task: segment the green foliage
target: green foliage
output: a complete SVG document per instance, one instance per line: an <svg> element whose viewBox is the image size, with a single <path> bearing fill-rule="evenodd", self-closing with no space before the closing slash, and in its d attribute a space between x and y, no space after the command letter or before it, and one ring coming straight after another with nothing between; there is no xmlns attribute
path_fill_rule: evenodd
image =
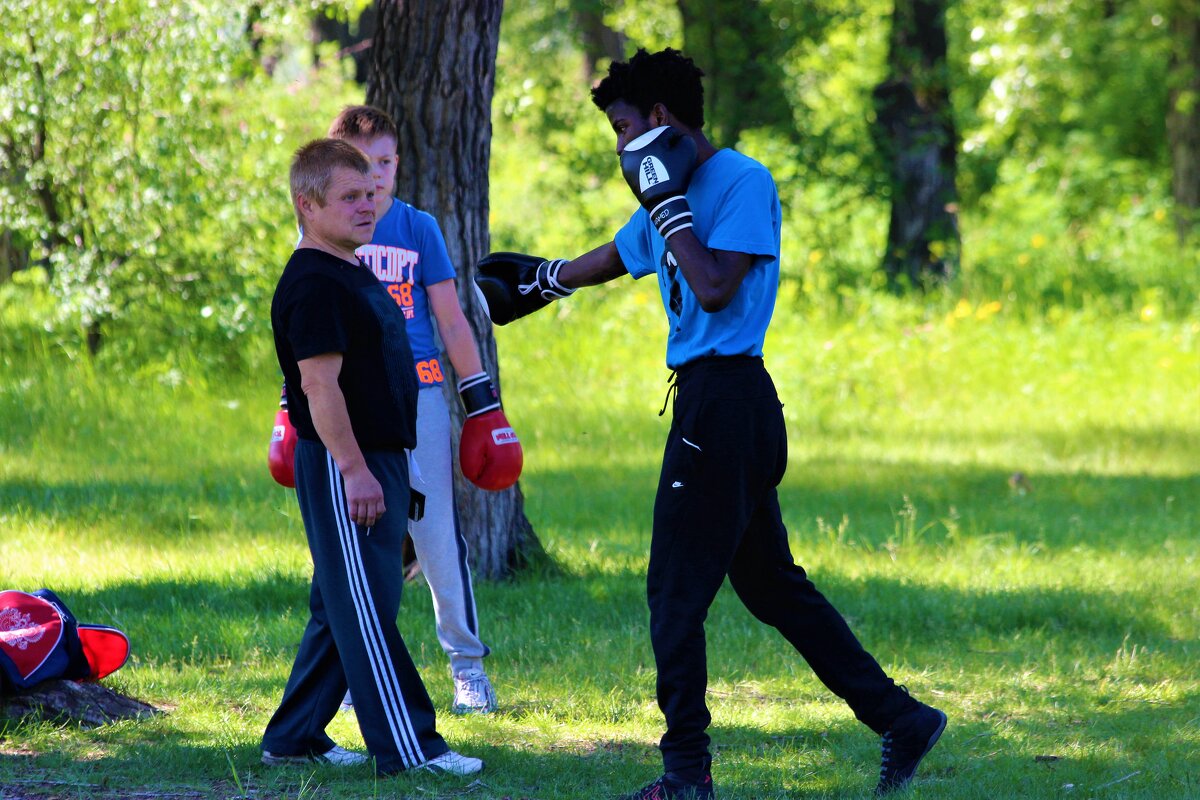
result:
<svg viewBox="0 0 1200 800"><path fill-rule="evenodd" d="M191 345L235 362L240 358L234 345L248 333L260 338L274 275L291 242L286 170L288 155L301 136L317 133L309 124L297 124L321 97L320 108L344 93L336 72L298 79L292 87L266 77L252 52L245 10L235 4L201 1L174 5L141 0L94 2L66 0L31 5L0 0L3 17L22 20L22 29L0 40L6 78L0 91L0 225L32 248L34 259L45 266L59 304L45 322L69 340L80 327L101 331L121 353L112 357L127 363ZM255 34L260 45L271 42L272 27L298 18L279 3L259 7Z"/></svg>
<svg viewBox="0 0 1200 800"><path fill-rule="evenodd" d="M1200 290L1199 252L1172 241L1170 189L1163 137L1164 94L1143 89L1163 82L1168 45L1161 11L1148 3L1114 4L1108 17L1099 4L972 2L951 4L948 20L955 111L962 143L959 178L963 243L960 279L932 299L952 306L963 296L977 303L999 301L1035 316L1058 309L1092 307L1138 313L1149 304L1169 315L1193 315ZM889 219L885 174L870 141L871 91L884 75L890 5L872 0L847 4L798 4L777 0L769 4L775 24L787 29L788 52L779 59L797 136L762 127L743 131L737 147L772 169L785 207L782 270L802 303L836 307L854 305L843 298L883 288L879 267ZM520 2L508 4L501 40L492 176L493 246L555 255L575 255L607 240L634 208L611 157L612 136L587 98L580 47L553 22L556 9ZM675 10L613 2L607 21L630 36L629 48L683 45Z"/></svg>
<svg viewBox="0 0 1200 800"><path fill-rule="evenodd" d="M246 8L204 0L172 5L142 0L58 0L32 8L2 0L6 15L28 23L0 41L6 78L0 88L0 225L44 267L51 295L29 295L38 278L6 286L3 303L42 303L38 335L77 353L90 325L108 334L101 360L123 368L156 361L164 371L194 360L234 367L271 364L266 310L275 274L295 239L284 179L289 153L301 142L319 134L340 105L362 99L330 48L317 52L303 39L313 12L354 19L364 1L274 0ZM1171 203L1162 124L1166 94L1144 88L1163 85L1169 48L1166 13L1149 0L1114 4L965 1L949 9L953 101L962 142L959 179L963 244L961 278L929 300L943 307L996 301L1031 316L1089 307L1139 314L1148 306L1177 319L1196 313L1200 254L1171 241ZM782 271L799 304L826 309L853 308L861 294L883 288L879 267L889 215L885 175L871 142L871 91L884 75L890 5L879 0L810 3L772 0L758 5L779 35L750 53L778 67L793 130L763 125L742 130L737 146L772 169L785 207ZM564 20L571 1L510 0L505 6L497 64L490 196L492 247L569 257L607 241L635 208L617 168L612 133L590 99L582 49ZM606 25L627 35L627 48L685 47L683 19L674 0L599 0ZM4 330L5 341L35 334ZM45 124L44 153L35 150Z"/></svg>

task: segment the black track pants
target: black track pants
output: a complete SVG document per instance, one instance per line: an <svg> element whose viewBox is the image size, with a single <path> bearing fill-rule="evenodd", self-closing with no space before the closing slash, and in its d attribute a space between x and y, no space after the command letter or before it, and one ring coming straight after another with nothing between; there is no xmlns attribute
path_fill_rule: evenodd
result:
<svg viewBox="0 0 1200 800"><path fill-rule="evenodd" d="M688 781L698 780L708 761L708 728L711 718L705 703L707 677L704 620L725 575L746 607L760 620L778 629L806 660L823 683L850 706L858 718L879 734L914 703L864 650L839 613L812 584L790 553L776 490L786 468L787 446L781 403L760 358L707 358L687 365L678 372L673 419L666 446L656 500L647 584L652 644L656 660L658 701L668 727L660 743L666 771Z"/></svg>
<svg viewBox="0 0 1200 800"><path fill-rule="evenodd" d="M349 686L363 737L380 773L403 771L449 750L435 728L434 708L396 626L402 587L402 544L407 531L409 488L407 457L403 452L364 452L368 466L383 488L387 511L369 530L350 522L341 473L322 445L301 439L297 444L295 466L297 493L314 566L310 598L310 616L280 706L267 726L262 743L264 751L289 755L325 752L335 743L324 733Z"/></svg>

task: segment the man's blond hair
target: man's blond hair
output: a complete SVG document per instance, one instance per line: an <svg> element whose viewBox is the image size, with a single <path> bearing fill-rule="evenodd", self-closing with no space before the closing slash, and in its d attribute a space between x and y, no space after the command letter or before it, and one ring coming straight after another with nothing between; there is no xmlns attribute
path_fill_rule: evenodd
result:
<svg viewBox="0 0 1200 800"><path fill-rule="evenodd" d="M376 107L367 105L351 105L343 108L331 124L328 133L329 137L339 139L371 140L385 136L391 137L394 141L398 141L398 132L396 124L387 113Z"/></svg>
<svg viewBox="0 0 1200 800"><path fill-rule="evenodd" d="M334 171L340 167L351 169L363 175L370 175L370 163L365 154L353 145L339 139L326 138L314 140L300 147L293 156L289 173L291 195L298 222L303 226L298 203L300 196L311 200L323 207L326 201L326 194L332 181Z"/></svg>

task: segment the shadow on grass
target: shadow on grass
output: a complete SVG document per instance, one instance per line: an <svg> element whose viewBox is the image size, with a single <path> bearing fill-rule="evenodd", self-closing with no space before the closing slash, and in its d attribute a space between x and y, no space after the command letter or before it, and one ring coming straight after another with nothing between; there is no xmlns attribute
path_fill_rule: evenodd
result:
<svg viewBox="0 0 1200 800"><path fill-rule="evenodd" d="M570 798L611 797L654 779L661 770L657 748L647 741L599 737L532 746L529 742L474 744L464 750L487 761L487 770L473 781L414 773L376 779L369 768L263 768L256 745L224 747L196 745L183 730L159 730L149 737L128 726L87 744L87 753L70 750L40 754L0 753L0 785L9 797L116 799L129 796L193 798L262 797L366 797L391 796L512 798L517 797ZM1036 718L961 717L951 709L951 721L938 745L923 763L915 785L936 796L1053 798L1072 791L1088 796L1117 785L1116 796L1134 798L1187 797L1197 786L1195 753L1183 748L1146 749L1128 738L1128 731L1144 731L1147 740L1165 724L1182 724L1198 697L1192 695L1167 711L1151 706L1074 710L1070 723L1059 727ZM879 738L846 715L835 722L779 728L720 724L712 726L713 773L720 797L735 800L866 797L877 779Z"/></svg>
<svg viewBox="0 0 1200 800"><path fill-rule="evenodd" d="M792 464L779 490L781 507L794 536L825 535L846 519L845 544L876 548L901 540L910 544L942 545L953 535L962 538L1002 536L1013 542L1062 547L1081 545L1097 551L1154 552L1171 537L1184 543L1200 514L1200 473L1179 477L1023 473L1021 478L1008 471L910 461L891 462L851 458L810 460ZM639 469L578 468L569 472L535 472L524 481L528 513L536 529L547 524L564 527L581 543L612 529L636 530L638 547L646 547L658 474L657 465ZM604 536L602 543L610 546L615 540Z"/></svg>
<svg viewBox="0 0 1200 800"><path fill-rule="evenodd" d="M34 520L51 520L78 529L78 536L87 537L87 525L111 523L111 527L122 530L128 539L147 544L178 541L180 534L194 536L217 530L229 530L231 519L244 512L272 514L265 503L291 499L279 494L285 491L267 479L248 481L241 474L224 472L199 472L190 480L171 481L130 479L126 480L49 481L26 479L0 480L0 514L15 512Z"/></svg>

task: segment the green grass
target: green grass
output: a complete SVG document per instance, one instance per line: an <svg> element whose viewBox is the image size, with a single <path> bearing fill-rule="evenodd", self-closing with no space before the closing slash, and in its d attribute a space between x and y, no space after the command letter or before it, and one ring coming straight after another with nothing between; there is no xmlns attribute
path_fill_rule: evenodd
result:
<svg viewBox="0 0 1200 800"><path fill-rule="evenodd" d="M45 719L0 722L0 797L372 797L603 798L628 790L657 775L660 724L643 591L651 505L667 417L656 416L666 389L661 310L647 280L621 292L578 297L498 333L506 408L526 447L526 511L558 570L477 587L481 621L503 710L493 717L462 719L449 715L450 682L424 586L408 586L399 623L439 710L439 726L453 747L489 761L481 784L466 792L463 781L407 776L376 782L366 770L267 770L258 764L258 739L280 695L305 618L309 561L294 500L269 480L264 461L277 377L270 367L253 379L150 364L133 371L79 361L9 325L0 344L0 585L57 590L84 621L118 624L133 638L134 660L107 683L170 710L156 720L85 730ZM951 715L951 727L924 767L915 797L1174 798L1200 796L1200 612L1195 597L1200 549L1200 320L1074 311L1020 316L984 303L942 307L853 295L837 313L781 301L766 355L786 408L792 456L781 497L795 555L892 675ZM723 798L862 797L870 791L878 768L878 743L779 637L755 622L726 587L707 623L716 780ZM346 747L363 746L352 717L341 716L330 731Z"/></svg>

